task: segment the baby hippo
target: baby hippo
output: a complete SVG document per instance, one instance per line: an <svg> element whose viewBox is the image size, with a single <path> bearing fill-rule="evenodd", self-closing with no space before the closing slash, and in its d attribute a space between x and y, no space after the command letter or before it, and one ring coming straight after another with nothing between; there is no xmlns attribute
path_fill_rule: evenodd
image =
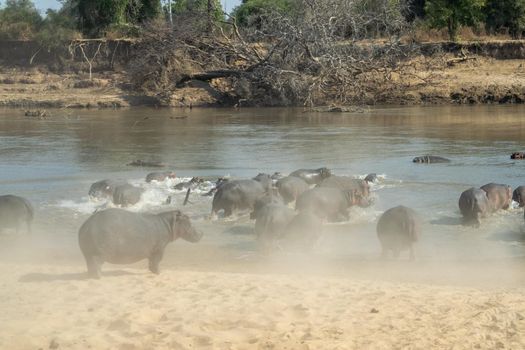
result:
<svg viewBox="0 0 525 350"><path fill-rule="evenodd" d="M25 227L27 233L31 233L31 223L33 219L33 209L29 201L22 197L11 195L2 195L0 198L0 232L7 228L14 229L18 232L21 226Z"/></svg>
<svg viewBox="0 0 525 350"><path fill-rule="evenodd" d="M377 226L377 234L382 247L382 257L386 258L388 251L392 251L395 258L398 258L400 252L408 249L410 252L410 260L414 260L414 253L413 244L418 241L421 231L421 225L415 211L405 206L398 206L388 210L380 216Z"/></svg>
<svg viewBox="0 0 525 350"><path fill-rule="evenodd" d="M107 262L115 264L129 264L145 259L149 259L149 270L155 274L159 274L159 264L162 259L166 245L180 237L189 242L197 242L202 238L202 234L192 227L189 217L177 210L154 214L133 213L122 209L113 208L94 213L81 227L79 231L79 245L86 261L89 278L100 278L100 267L102 263Z"/></svg>

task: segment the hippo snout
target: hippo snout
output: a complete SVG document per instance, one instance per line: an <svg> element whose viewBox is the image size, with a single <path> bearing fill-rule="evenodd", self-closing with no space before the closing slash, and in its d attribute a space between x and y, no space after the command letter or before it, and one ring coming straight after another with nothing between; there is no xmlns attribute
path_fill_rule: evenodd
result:
<svg viewBox="0 0 525 350"><path fill-rule="evenodd" d="M182 237L185 240L189 242L194 243L198 242L202 239L203 235L203 232L195 229L192 229L192 230L185 233Z"/></svg>

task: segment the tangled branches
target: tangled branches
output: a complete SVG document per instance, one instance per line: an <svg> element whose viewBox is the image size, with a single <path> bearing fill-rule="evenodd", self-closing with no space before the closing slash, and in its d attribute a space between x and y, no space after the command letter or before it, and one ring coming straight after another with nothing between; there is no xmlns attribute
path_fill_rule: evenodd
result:
<svg viewBox="0 0 525 350"><path fill-rule="evenodd" d="M192 17L178 22L174 28L166 27L148 31L135 64L134 80L142 89L152 91L170 91L192 80L209 81L220 78L227 79L236 98L260 105L314 105L330 103L348 104L374 101L398 79L418 51L418 46L409 40L404 40L411 29L402 15L403 10L398 1L384 0L298 0L301 6L292 14L268 12L258 16L251 26L239 28L233 18L226 22L216 23L213 31L195 31Z"/></svg>

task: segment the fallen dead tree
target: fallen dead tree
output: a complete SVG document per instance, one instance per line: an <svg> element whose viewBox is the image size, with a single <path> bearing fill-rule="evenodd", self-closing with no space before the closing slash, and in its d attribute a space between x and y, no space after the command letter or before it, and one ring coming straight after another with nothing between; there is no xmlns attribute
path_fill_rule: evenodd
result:
<svg viewBox="0 0 525 350"><path fill-rule="evenodd" d="M409 37L410 26L406 23L399 5L387 0L377 0L373 9L366 5L366 0L300 0L299 12L292 15L270 12L259 15L255 24L246 28L238 28L234 17L223 23L216 23L213 31L196 31L191 17L176 21L175 28L157 25L146 32L136 51L136 57L131 65L132 80L138 88L147 93L159 95L168 100L173 90L195 80L208 82L222 79L229 88L226 92L233 101L245 101L253 105L317 105L331 103L343 104L368 102L378 100L391 89L398 89L400 82L410 71L410 59L419 53L419 46L413 42L401 39Z"/></svg>

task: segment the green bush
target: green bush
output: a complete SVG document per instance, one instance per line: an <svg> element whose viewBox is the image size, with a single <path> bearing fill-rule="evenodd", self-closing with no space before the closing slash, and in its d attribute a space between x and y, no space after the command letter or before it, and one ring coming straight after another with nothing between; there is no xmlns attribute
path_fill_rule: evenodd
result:
<svg viewBox="0 0 525 350"><path fill-rule="evenodd" d="M483 11L485 3L485 0L427 0L425 6L426 18L431 26L437 28L447 28L450 40L455 41L458 39L458 30L461 25L475 25L484 20L484 15Z"/></svg>
<svg viewBox="0 0 525 350"><path fill-rule="evenodd" d="M7 40L26 40L33 39L35 33L38 29L42 22L42 18L33 4L30 0L7 0L4 8L0 9L0 39Z"/></svg>
<svg viewBox="0 0 525 350"><path fill-rule="evenodd" d="M525 30L525 0L488 0L485 7L486 19L486 24L487 30L491 33L506 31L515 38L520 38Z"/></svg>

